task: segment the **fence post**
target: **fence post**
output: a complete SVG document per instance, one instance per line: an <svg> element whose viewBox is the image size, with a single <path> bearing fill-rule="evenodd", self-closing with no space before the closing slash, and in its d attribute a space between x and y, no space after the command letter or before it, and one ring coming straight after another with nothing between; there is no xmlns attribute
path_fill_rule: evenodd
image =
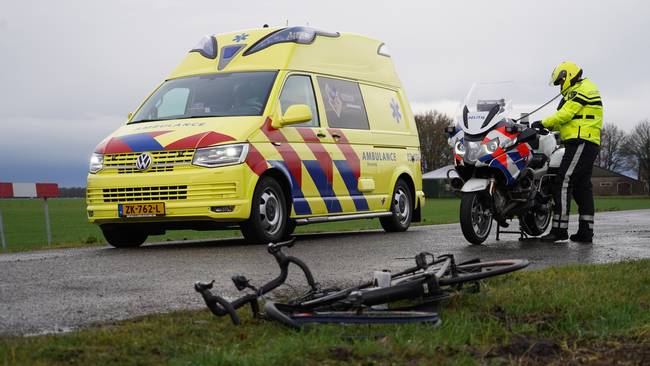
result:
<svg viewBox="0 0 650 366"><path fill-rule="evenodd" d="M2 217L2 213L0 210L0 240L2 244L2 248L4 252L5 251L7 250L7 245L5 237L3 220Z"/></svg>
<svg viewBox="0 0 650 366"><path fill-rule="evenodd" d="M45 197L44 200L44 209L45 219L46 231L48 246L50 246L52 241L51 234L50 221L48 204L47 197Z"/></svg>

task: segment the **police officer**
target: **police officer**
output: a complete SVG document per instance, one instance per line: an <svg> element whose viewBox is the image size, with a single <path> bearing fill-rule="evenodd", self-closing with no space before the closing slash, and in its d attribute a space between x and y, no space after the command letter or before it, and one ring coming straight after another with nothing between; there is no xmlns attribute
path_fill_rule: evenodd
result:
<svg viewBox="0 0 650 366"><path fill-rule="evenodd" d="M573 62L562 62L553 71L550 84L559 86L563 96L556 113L543 120L532 123L533 128L545 128L559 132L566 148L553 189L555 205L551 232L542 237L542 241L553 242L568 239L568 230L571 196L576 200L579 212L579 231L570 237L571 241L591 243L593 238L594 204L591 180L593 164L599 152L603 108L600 94L595 84L582 76L583 70Z"/></svg>

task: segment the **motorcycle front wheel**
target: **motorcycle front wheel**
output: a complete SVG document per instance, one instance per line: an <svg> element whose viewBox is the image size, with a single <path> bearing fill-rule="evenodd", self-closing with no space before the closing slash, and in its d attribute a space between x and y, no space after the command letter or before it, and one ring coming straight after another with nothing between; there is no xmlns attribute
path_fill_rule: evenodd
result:
<svg viewBox="0 0 650 366"><path fill-rule="evenodd" d="M461 198L460 213L460 222L462 231L464 236L471 244L478 245L482 244L487 238L491 230L492 222L492 214L490 210L489 197L481 192L468 192L462 194Z"/></svg>

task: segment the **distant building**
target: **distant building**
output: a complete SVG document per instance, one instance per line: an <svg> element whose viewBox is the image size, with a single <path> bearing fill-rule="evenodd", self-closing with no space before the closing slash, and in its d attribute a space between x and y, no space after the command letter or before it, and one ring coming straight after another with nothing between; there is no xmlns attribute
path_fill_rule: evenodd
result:
<svg viewBox="0 0 650 366"><path fill-rule="evenodd" d="M593 166L592 182L594 195L601 196L628 195L643 195L648 193L648 187L647 183L601 167Z"/></svg>
<svg viewBox="0 0 650 366"><path fill-rule="evenodd" d="M593 169L592 182L594 195L599 196L634 195L641 195L648 194L648 183L627 176L613 171L596 166ZM423 185L423 190L427 198L455 197L455 193L451 188L448 177L458 177L453 165L449 165L426 173L422 175Z"/></svg>
<svg viewBox="0 0 650 366"><path fill-rule="evenodd" d="M451 188L448 177L459 177L453 165L449 165L426 173L422 175L423 189L426 198L431 198L454 197L455 193ZM449 176L447 175L449 171Z"/></svg>

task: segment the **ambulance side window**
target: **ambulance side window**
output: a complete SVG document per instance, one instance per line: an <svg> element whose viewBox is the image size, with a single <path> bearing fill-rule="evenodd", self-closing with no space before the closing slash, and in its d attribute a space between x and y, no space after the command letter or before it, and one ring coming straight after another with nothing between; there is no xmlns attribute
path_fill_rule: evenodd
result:
<svg viewBox="0 0 650 366"><path fill-rule="evenodd" d="M318 76L318 82L326 113L328 125L334 128L356 129L369 130L369 125L368 118L363 99L358 83L354 82Z"/></svg>
<svg viewBox="0 0 650 366"><path fill-rule="evenodd" d="M311 109L312 115L312 120L292 126L297 127L316 127L320 126L318 112L313 88L310 77L306 75L292 75L287 78L280 97L280 103L282 114L284 114L289 106L297 104L305 104Z"/></svg>

